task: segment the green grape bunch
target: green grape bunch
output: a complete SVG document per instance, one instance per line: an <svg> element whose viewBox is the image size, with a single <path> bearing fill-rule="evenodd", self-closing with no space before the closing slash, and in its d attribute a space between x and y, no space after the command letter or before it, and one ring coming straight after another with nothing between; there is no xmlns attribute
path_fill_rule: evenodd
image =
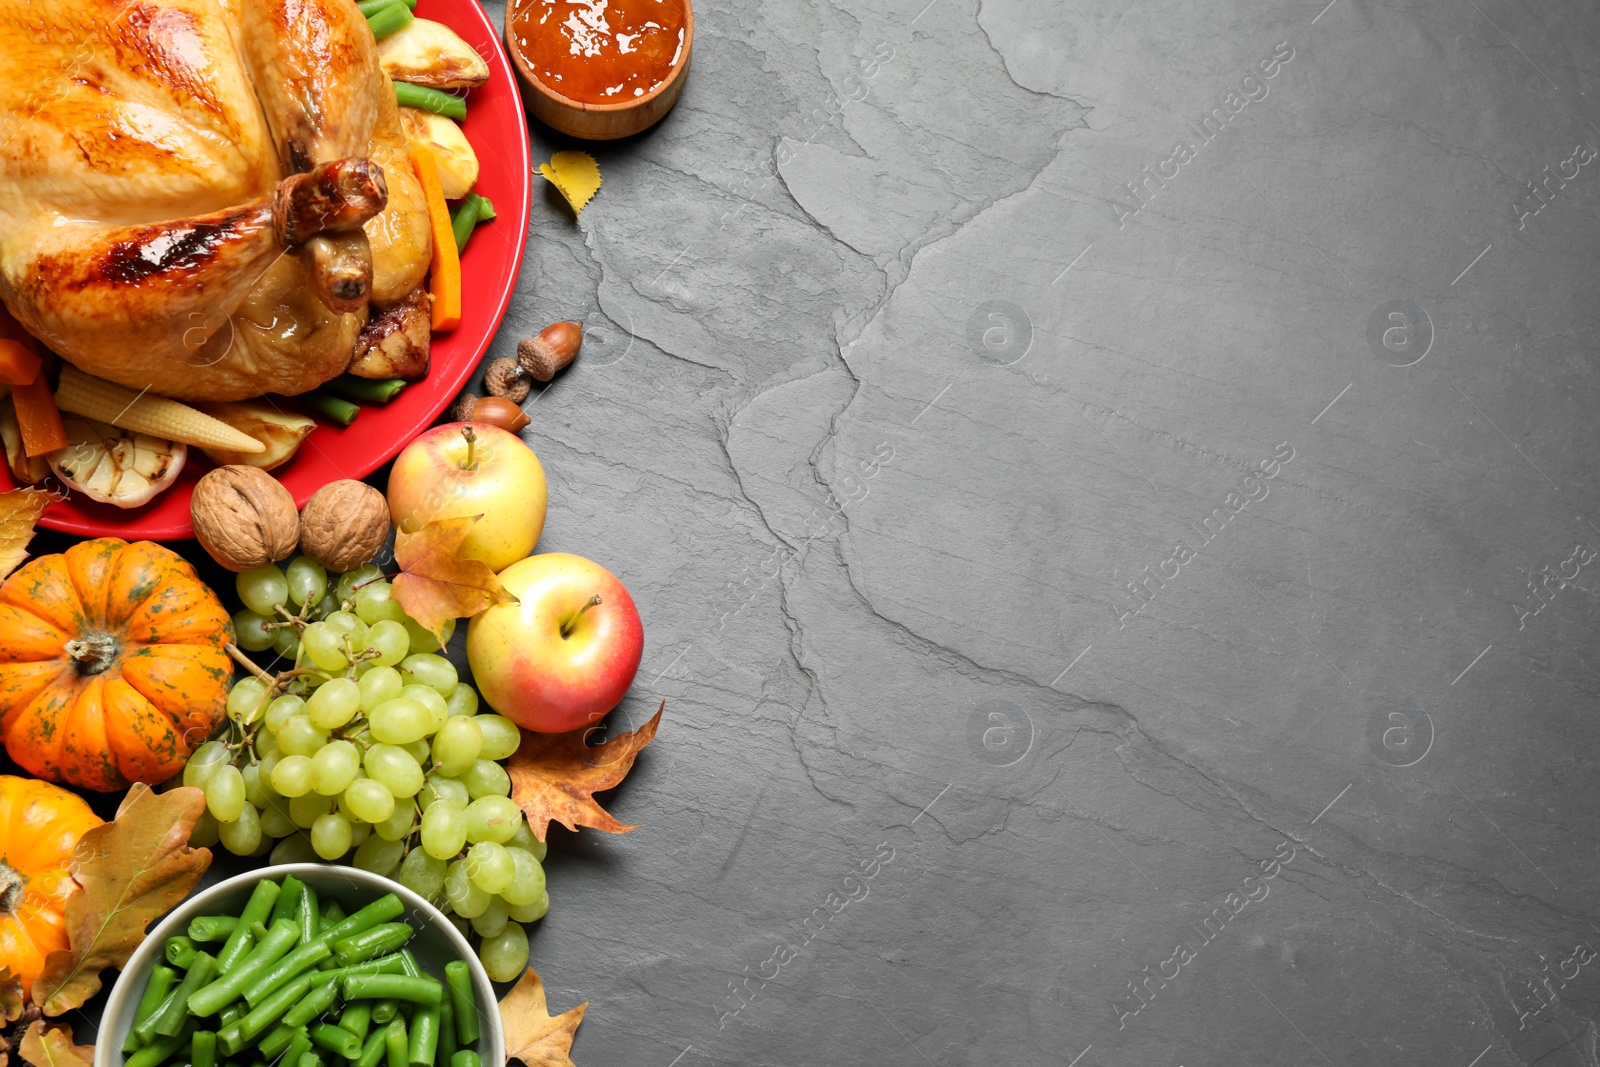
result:
<svg viewBox="0 0 1600 1067"><path fill-rule="evenodd" d="M521 974L529 956L525 924L541 919L550 907L542 863L547 853L511 796L511 778L499 762L515 753L522 737L515 722L480 710L477 690L460 679L435 636L406 614L379 568L371 565L335 577L304 555L282 567L271 565L237 575L236 588L243 607L233 618L239 647L290 664L274 674L238 656L252 670L230 688L225 732L195 749L182 774L183 784L203 789L207 802L191 843L222 846L241 856L269 856L269 862L342 861L394 879L442 908L463 930L480 934L479 956L492 979L509 982Z"/></svg>

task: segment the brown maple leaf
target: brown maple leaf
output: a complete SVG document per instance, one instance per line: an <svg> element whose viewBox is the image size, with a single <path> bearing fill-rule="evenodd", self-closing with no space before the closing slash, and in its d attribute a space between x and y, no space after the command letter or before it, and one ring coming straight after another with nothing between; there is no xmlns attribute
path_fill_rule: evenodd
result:
<svg viewBox="0 0 1600 1067"><path fill-rule="evenodd" d="M32 989L33 1000L50 1017L81 1006L101 988L100 973L108 967L121 968L146 936L146 927L186 897L211 864L210 850L189 848L190 835L206 803L201 789L180 786L158 795L145 785L136 784L127 792L114 821L85 832L74 853L71 870L81 889L69 898L64 911L70 948L49 953Z"/></svg>
<svg viewBox="0 0 1600 1067"><path fill-rule="evenodd" d="M615 787L629 772L639 751L654 739L664 708L664 700L655 715L639 729L618 736L596 747L584 743L592 726L561 734L543 734L525 730L520 746L505 765L512 783L512 798L526 814L530 828L539 840L545 840L549 822L553 820L574 831L580 825L618 834L637 827L619 823L594 800L592 794Z"/></svg>
<svg viewBox="0 0 1600 1067"><path fill-rule="evenodd" d="M94 1047L74 1045L72 1028L64 1024L46 1030L43 1020L35 1020L27 1028L22 1038L18 1051L21 1059L34 1067L91 1067L94 1056Z"/></svg>
<svg viewBox="0 0 1600 1067"><path fill-rule="evenodd" d="M589 1002L584 1003L556 1017L549 1016L543 983L533 968L529 967L518 982L499 1003L507 1058L519 1059L527 1067L575 1067L570 1058L571 1045Z"/></svg>
<svg viewBox="0 0 1600 1067"><path fill-rule="evenodd" d="M444 625L448 620L475 615L495 604L519 602L501 584L491 569L481 561L461 559L460 548L472 527L482 515L433 520L414 533L398 535L395 558L402 572L392 580L392 594L409 617L442 639Z"/></svg>
<svg viewBox="0 0 1600 1067"><path fill-rule="evenodd" d="M35 525L46 507L57 498L55 494L45 490L24 487L0 493L0 578L7 576L26 558L26 547L35 532Z"/></svg>

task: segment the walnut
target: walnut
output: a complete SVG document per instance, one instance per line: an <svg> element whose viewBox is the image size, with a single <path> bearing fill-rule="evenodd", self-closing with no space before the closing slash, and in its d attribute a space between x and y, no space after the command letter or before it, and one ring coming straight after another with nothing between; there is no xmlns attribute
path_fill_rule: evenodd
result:
<svg viewBox="0 0 1600 1067"><path fill-rule="evenodd" d="M384 495L372 486L352 479L343 479L326 484L309 499L301 515L301 549L304 554L330 571L340 573L353 571L371 561L386 543L390 527L390 515Z"/></svg>
<svg viewBox="0 0 1600 1067"><path fill-rule="evenodd" d="M508 358L502 358L491 361L487 366L485 372L485 388L489 394L505 398L519 404L526 398L531 389L531 385L516 359Z"/></svg>
<svg viewBox="0 0 1600 1067"><path fill-rule="evenodd" d="M300 524L293 497L283 485L266 472L253 466L227 465L208 472L196 483L191 500L191 515L196 539L215 560L231 571L242 572L264 566L291 555L300 536Z"/></svg>

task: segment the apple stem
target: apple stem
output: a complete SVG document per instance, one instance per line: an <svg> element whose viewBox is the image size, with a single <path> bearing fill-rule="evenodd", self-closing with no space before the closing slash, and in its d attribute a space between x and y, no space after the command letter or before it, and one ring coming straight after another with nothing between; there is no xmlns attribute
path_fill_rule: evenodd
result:
<svg viewBox="0 0 1600 1067"><path fill-rule="evenodd" d="M474 469L475 461L474 450L476 438L476 434L471 426L467 425L462 428L462 433L467 443L467 453L465 462L462 469L467 470Z"/></svg>
<svg viewBox="0 0 1600 1067"><path fill-rule="evenodd" d="M602 604L602 598L595 593L576 614L562 624L560 631L562 638L567 638L581 617L591 608Z"/></svg>

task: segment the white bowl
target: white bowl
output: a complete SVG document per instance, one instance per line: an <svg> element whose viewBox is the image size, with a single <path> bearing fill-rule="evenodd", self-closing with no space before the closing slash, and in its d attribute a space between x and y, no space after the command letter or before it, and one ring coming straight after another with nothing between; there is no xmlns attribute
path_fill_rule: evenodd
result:
<svg viewBox="0 0 1600 1067"><path fill-rule="evenodd" d="M203 915L239 915L255 886L264 876L280 881L289 874L315 889L320 900L337 899L349 914L387 893L395 893L407 907L406 918L418 931L408 945L424 972L443 981L445 964L457 958L467 961L480 1014L480 1036L476 1049L484 1067L504 1067L504 1042L494 989L474 950L446 916L418 895L388 878L350 867L305 863L266 867L229 878L183 901L150 932L118 977L106 1002L94 1056L94 1067L121 1067L125 1057L121 1049L152 967L163 959L167 938L186 933L190 920Z"/></svg>

